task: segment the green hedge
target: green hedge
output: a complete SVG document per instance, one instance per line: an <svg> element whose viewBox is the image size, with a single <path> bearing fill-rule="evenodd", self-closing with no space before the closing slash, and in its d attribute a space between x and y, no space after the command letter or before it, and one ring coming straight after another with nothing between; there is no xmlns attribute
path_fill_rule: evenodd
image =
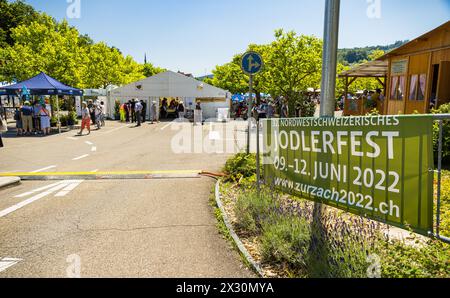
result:
<svg viewBox="0 0 450 298"><path fill-rule="evenodd" d="M77 125L79 122L77 118L77 114L74 112L69 112L69 114L67 115L61 115L60 118L61 126L64 127ZM57 117L55 116L54 115L51 119L51 127L57 127Z"/></svg>
<svg viewBox="0 0 450 298"><path fill-rule="evenodd" d="M256 174L256 155L252 154L239 153L227 161L224 170L226 174L226 182L238 182L245 178L249 178Z"/></svg>

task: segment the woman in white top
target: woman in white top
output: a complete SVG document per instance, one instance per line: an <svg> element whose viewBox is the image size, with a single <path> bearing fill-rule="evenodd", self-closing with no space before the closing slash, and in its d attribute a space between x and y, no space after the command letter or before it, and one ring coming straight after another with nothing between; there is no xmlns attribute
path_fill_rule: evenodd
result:
<svg viewBox="0 0 450 298"><path fill-rule="evenodd" d="M51 128L50 121L50 112L46 109L46 105L44 103L41 107L39 114L40 116L41 129L44 135L50 135L50 126Z"/></svg>

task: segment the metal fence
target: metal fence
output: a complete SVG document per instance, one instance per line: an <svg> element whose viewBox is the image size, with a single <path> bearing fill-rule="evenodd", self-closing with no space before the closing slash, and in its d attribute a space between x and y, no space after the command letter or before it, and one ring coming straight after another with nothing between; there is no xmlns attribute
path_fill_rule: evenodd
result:
<svg viewBox="0 0 450 298"><path fill-rule="evenodd" d="M439 125L438 147L438 151L437 170L435 171L437 174L437 188L436 192L437 196L436 215L435 231L430 231L430 236L434 237L442 241L450 244L450 238L440 235L441 215L442 191L442 172L443 166L442 162L443 158L443 142L444 122L445 120L450 121L450 115L435 115L434 118L435 121L438 121ZM447 150L450 150L448 147Z"/></svg>

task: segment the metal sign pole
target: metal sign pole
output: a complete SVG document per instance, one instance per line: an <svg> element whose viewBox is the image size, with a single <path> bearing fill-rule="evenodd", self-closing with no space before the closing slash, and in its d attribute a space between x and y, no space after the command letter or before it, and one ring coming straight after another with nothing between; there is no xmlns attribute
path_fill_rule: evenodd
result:
<svg viewBox="0 0 450 298"><path fill-rule="evenodd" d="M252 115L252 110L253 100L252 96L253 90L253 76L251 73L249 76L249 84L250 90L248 104L248 124L247 143L247 154L250 154L251 133Z"/></svg>
<svg viewBox="0 0 450 298"><path fill-rule="evenodd" d="M61 134L61 129L60 112L59 101L59 97L60 96L56 95L56 99L57 113L57 123L59 134Z"/></svg>
<svg viewBox="0 0 450 298"><path fill-rule="evenodd" d="M440 234L440 224L441 220L440 216L441 208L441 190L442 184L441 186L442 176L442 158L443 152L442 154L443 144L443 120L439 120L439 134L438 155L438 170L437 174L438 174L437 195L437 205L436 226L436 233L439 238Z"/></svg>
<svg viewBox="0 0 450 298"><path fill-rule="evenodd" d="M256 164L257 183L257 188L258 196L260 195L260 191L261 189L260 184L261 180L260 165L260 142L259 127L260 123L259 116L257 120L257 124L256 135L257 133L256 139L257 145Z"/></svg>

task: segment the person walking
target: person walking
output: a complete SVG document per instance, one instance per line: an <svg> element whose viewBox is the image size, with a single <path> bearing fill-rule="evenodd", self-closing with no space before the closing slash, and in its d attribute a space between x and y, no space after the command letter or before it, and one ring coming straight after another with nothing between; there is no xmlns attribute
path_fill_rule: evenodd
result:
<svg viewBox="0 0 450 298"><path fill-rule="evenodd" d="M156 101L153 101L151 107L150 111L151 113L151 124L154 124L154 122L158 123L159 122L158 117L158 111L156 103Z"/></svg>
<svg viewBox="0 0 450 298"><path fill-rule="evenodd" d="M32 117L33 113L33 109L31 106L30 102L26 101L24 106L21 108L22 124L23 130L25 134L30 135L32 134L33 126L33 121Z"/></svg>
<svg viewBox="0 0 450 298"><path fill-rule="evenodd" d="M83 102L82 105L82 109L81 111L82 115L82 119L81 130L78 134L78 135L82 136L83 134L84 129L87 128L88 130L88 135L91 133L90 128L91 120L90 111L86 102Z"/></svg>
<svg viewBox="0 0 450 298"><path fill-rule="evenodd" d="M141 100L142 110L141 114L142 116L142 123L145 123L146 121L147 107L147 103L143 100Z"/></svg>
<svg viewBox="0 0 450 298"><path fill-rule="evenodd" d="M102 113L101 114L101 124L104 128L106 124L105 123L106 113L107 115L106 106L105 104L102 100L100 104L100 105Z"/></svg>
<svg viewBox="0 0 450 298"><path fill-rule="evenodd" d="M137 123L136 127L140 127L141 125L142 119L142 115L141 115L143 108L143 107L140 101L136 100L138 101L135 101L134 112L135 110L135 118Z"/></svg>
<svg viewBox="0 0 450 298"><path fill-rule="evenodd" d="M99 105L101 104L96 104L94 105L95 117L95 123L97 126L97 130L100 130L102 126L102 115L103 111L101 106Z"/></svg>
<svg viewBox="0 0 450 298"><path fill-rule="evenodd" d="M43 135L50 135L50 127L51 129L50 120L50 112L46 109L46 105L44 104L42 104L39 112L40 120L40 127L42 131Z"/></svg>

